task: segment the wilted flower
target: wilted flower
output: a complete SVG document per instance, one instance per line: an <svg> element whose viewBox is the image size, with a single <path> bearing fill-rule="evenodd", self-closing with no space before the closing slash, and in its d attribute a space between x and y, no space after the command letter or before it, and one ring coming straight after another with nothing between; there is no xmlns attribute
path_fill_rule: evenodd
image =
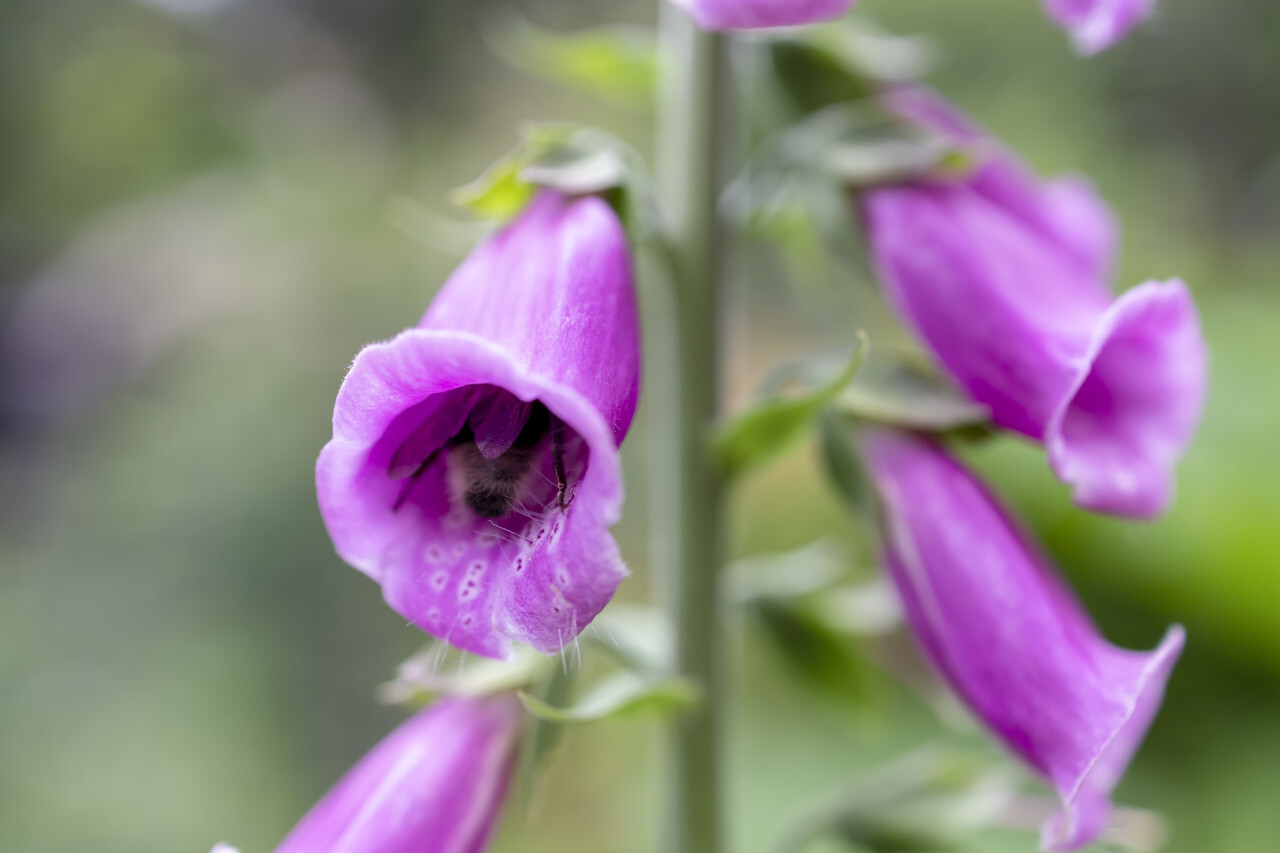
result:
<svg viewBox="0 0 1280 853"><path fill-rule="evenodd" d="M1092 842L1106 826L1112 793L1161 704L1165 683L1185 641L1181 627L1173 627L1156 650L1143 654L1108 645L1065 585L976 480L929 438L877 429L865 431L863 443L868 469L881 497L886 566L902 597L908 622L921 646L957 694L1011 750L1047 779L1059 793L1064 807L1043 826L1042 845L1049 850L1072 850Z"/></svg>
<svg viewBox="0 0 1280 853"><path fill-rule="evenodd" d="M1194 303L1182 281L1148 282L1115 298L1104 285L1114 246L1114 228L1105 207L1085 182L1074 177L1040 184L1012 155L996 146L934 95L916 88L888 94L885 103L904 117L967 146L979 160L973 174L870 189L862 199L874 261L892 304L934 351L943 368L1004 427L1045 442L1054 472L1073 487L1076 502L1089 509L1133 517L1152 517L1165 510L1172 493L1172 468L1189 443L1200 416L1207 380L1207 356Z"/></svg>
<svg viewBox="0 0 1280 853"><path fill-rule="evenodd" d="M713 30L754 29L807 24L839 17L852 6L855 0L672 0L679 6L683 7L702 28Z"/></svg>
<svg viewBox="0 0 1280 853"><path fill-rule="evenodd" d="M508 655L511 638L552 653L571 641L609 601L626 571L608 529L619 517L623 494L617 450L634 416L639 384L639 335L627 238L611 207L594 197L572 199L544 190L516 221L478 248L445 284L417 328L365 348L356 358L335 401L333 437L320 454L316 478L321 511L340 556L381 584L389 605L422 629L465 650L496 657Z"/></svg>
<svg viewBox="0 0 1280 853"><path fill-rule="evenodd" d="M274 853L482 853L497 823L514 764L523 716L522 706L512 693L486 697L448 699L425 709L399 727L359 761L300 821Z"/></svg>
<svg viewBox="0 0 1280 853"><path fill-rule="evenodd" d="M1061 26L1069 31L1074 45L1080 53L1091 54L1107 49L1126 35L1150 13L1155 4L1155 0L1044 0L1045 7L1052 18Z"/></svg>

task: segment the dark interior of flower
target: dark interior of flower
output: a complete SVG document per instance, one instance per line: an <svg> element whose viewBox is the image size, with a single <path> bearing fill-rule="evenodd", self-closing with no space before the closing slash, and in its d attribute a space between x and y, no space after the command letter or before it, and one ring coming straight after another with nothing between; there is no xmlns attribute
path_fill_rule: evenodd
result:
<svg viewBox="0 0 1280 853"><path fill-rule="evenodd" d="M566 510L572 500L573 488L585 469L587 451L579 436L538 400L524 402L502 388L477 384L437 394L402 415L384 437L395 448L385 465L390 479L405 480L391 507L396 513L412 500L419 500L444 489L452 509L462 505L479 519L500 519L510 515L531 516L553 509Z"/></svg>

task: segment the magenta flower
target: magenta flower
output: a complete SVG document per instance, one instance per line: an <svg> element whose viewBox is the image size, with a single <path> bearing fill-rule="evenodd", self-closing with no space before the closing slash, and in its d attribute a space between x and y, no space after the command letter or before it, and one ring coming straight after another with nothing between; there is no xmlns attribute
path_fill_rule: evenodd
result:
<svg viewBox="0 0 1280 853"><path fill-rule="evenodd" d="M1075 177L1039 184L1015 158L989 141L937 97L917 88L892 92L885 101L901 115L971 148L980 161L972 175L870 189L862 200L874 261L892 305L935 352L942 367L976 400L989 408L995 423L1045 443L1054 472L1072 487L1077 504L1093 510L1142 519L1160 515L1172 497L1173 468L1189 443L1199 419L1207 383L1207 355L1194 302L1182 281L1148 282L1115 299L1104 284L1114 246L1114 229L1106 209L1087 184Z"/></svg>
<svg viewBox="0 0 1280 853"><path fill-rule="evenodd" d="M1076 50L1084 54L1094 54L1110 47L1121 39L1151 13L1156 0L1043 0L1049 15L1061 26L1069 32Z"/></svg>
<svg viewBox="0 0 1280 853"><path fill-rule="evenodd" d="M419 324L388 342L367 346L356 358L336 398L333 435L316 464L320 509L340 556L379 583L390 606L423 630L466 650L493 657L508 656L512 639L550 653L570 642L609 601L626 572L608 528L619 519L623 493L617 450L634 416L639 384L639 335L627 238L612 208L595 197L572 199L544 190L515 222L480 246L449 279Z"/></svg>
<svg viewBox="0 0 1280 853"><path fill-rule="evenodd" d="M701 28L712 30L754 29L808 24L836 18L844 14L856 0L672 0L685 9Z"/></svg>
<svg viewBox="0 0 1280 853"><path fill-rule="evenodd" d="M487 697L447 699L416 714L364 756L306 815L274 852L278 853L482 853L499 819L516 756L524 711L513 693Z"/></svg>
<svg viewBox="0 0 1280 853"><path fill-rule="evenodd" d="M1116 648L1102 638L1072 594L978 482L935 443L920 436L884 430L867 430L862 440L869 471L881 497L886 566L904 602L907 620L923 649L957 694L1012 751L1049 781L1062 799L1062 809L1043 826L1042 845L1046 850L1072 850L1092 842L1106 826L1111 794L1159 708L1166 681L1185 641L1181 627L1172 627L1156 650L1145 654Z"/></svg>

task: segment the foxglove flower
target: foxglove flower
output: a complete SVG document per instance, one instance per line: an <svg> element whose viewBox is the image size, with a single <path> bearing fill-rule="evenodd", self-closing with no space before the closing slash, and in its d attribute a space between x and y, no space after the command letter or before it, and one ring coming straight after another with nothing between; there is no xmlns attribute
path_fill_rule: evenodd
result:
<svg viewBox="0 0 1280 853"><path fill-rule="evenodd" d="M867 465L881 499L886 566L903 601L907 620L920 645L957 694L1012 751L1049 781L1061 797L1062 809L1043 826L1042 845L1046 850L1074 850L1096 839L1107 823L1111 794L1161 704L1165 684L1185 642L1181 627L1173 627L1154 651L1145 654L1116 648L1102 638L1072 594L977 481L929 438L884 430L867 430L862 439Z"/></svg>
<svg viewBox="0 0 1280 853"><path fill-rule="evenodd" d="M482 853L500 815L515 760L523 715L521 703L512 693L486 697L448 699L419 712L366 754L311 810L276 849L278 853Z"/></svg>
<svg viewBox="0 0 1280 853"><path fill-rule="evenodd" d="M701 28L713 30L753 29L801 25L832 19L844 14L856 0L673 0L677 5L683 7Z"/></svg>
<svg viewBox="0 0 1280 853"><path fill-rule="evenodd" d="M418 627L463 649L492 657L508 656L512 638L549 653L569 643L607 603L626 572L608 528L618 520L623 494L617 449L632 422L639 384L639 335L627 238L612 208L595 197L571 199L547 190L534 199L519 218L478 248L444 285L418 326L387 342L368 346L356 358L337 396L332 436L316 464L320 509L340 556L380 584L388 604Z"/></svg>
<svg viewBox="0 0 1280 853"><path fill-rule="evenodd" d="M889 94L885 103L904 117L968 147L980 161L972 175L870 189L861 198L873 257L890 302L932 349L943 368L1004 427L1045 442L1055 474L1073 488L1076 503L1093 510L1138 518L1153 518L1165 509L1172 495L1172 469L1190 441L1200 415L1207 382L1207 358L1194 302L1182 281L1148 282L1115 298L1104 285L1114 248L1114 228L1106 209L1088 185L1076 177L1040 184L1013 156L997 147L935 96L914 87Z"/></svg>
<svg viewBox="0 0 1280 853"><path fill-rule="evenodd" d="M1052 19L1070 33L1075 48L1082 54L1094 54L1110 47L1123 38L1151 12L1156 0L1044 0L1045 7Z"/></svg>

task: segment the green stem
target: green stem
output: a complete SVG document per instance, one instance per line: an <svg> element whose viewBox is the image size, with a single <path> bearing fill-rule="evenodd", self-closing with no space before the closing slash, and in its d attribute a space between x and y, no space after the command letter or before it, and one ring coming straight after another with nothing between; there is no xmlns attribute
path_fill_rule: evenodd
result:
<svg viewBox="0 0 1280 853"><path fill-rule="evenodd" d="M725 43L722 36L699 31L682 12L664 1L662 27L664 78L659 107L658 172L665 202L674 281L675 363L666 377L675 392L660 401L656 495L660 514L656 520L655 555L665 567L668 605L676 632L676 664L678 673L702 685L702 701L672 724L667 826L674 835L663 849L678 853L723 853L722 784L723 689L719 576L723 558L724 502L722 481L707 440L718 412L720 361L719 303L724 271L724 229L717 210L726 179L730 123L728 113L729 77Z"/></svg>

